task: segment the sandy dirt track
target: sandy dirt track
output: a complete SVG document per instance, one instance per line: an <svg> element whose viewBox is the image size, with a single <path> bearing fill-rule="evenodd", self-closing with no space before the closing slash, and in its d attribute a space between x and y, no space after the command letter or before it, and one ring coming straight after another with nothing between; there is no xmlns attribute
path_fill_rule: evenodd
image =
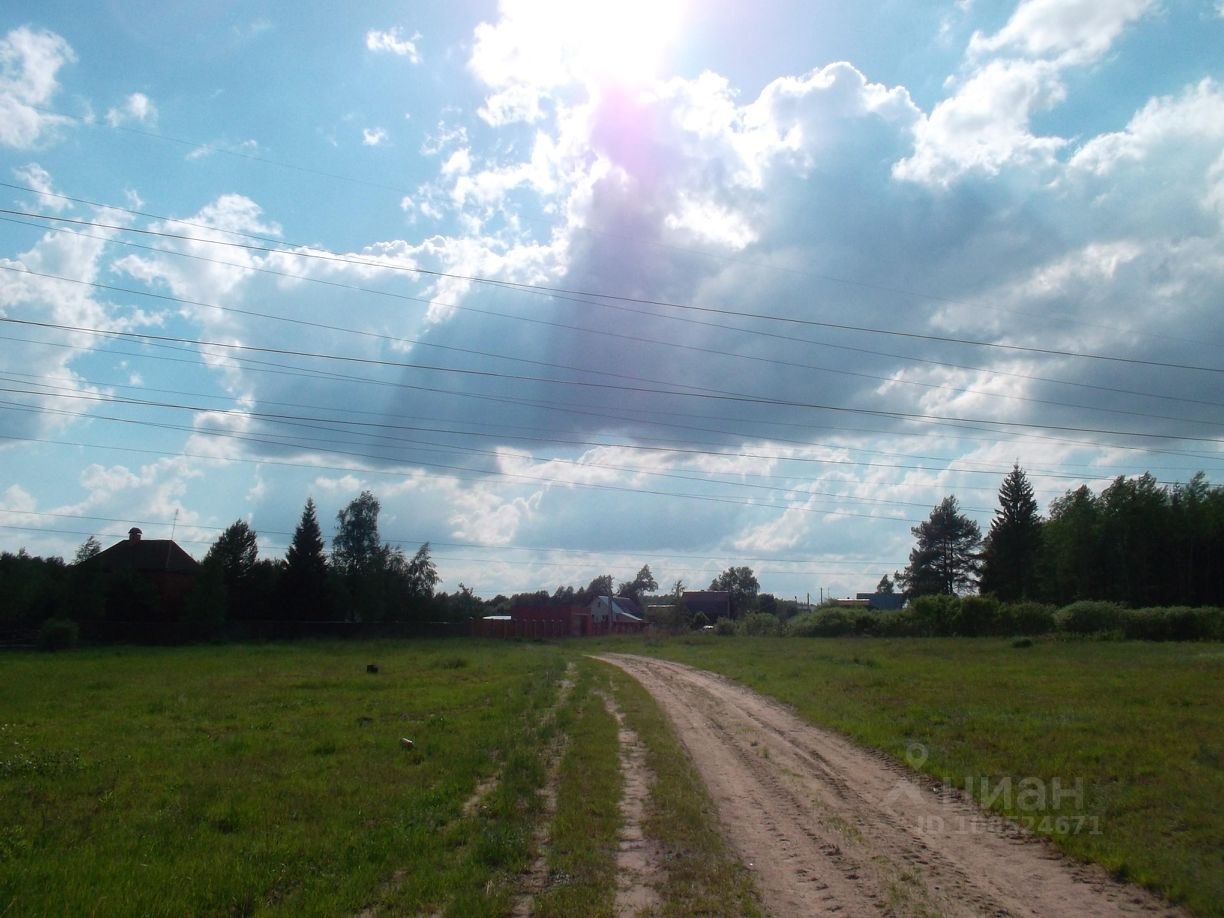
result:
<svg viewBox="0 0 1224 918"><path fill-rule="evenodd" d="M1182 914L1141 889L1115 882L1102 869L1072 862L1047 843L990 816L957 793L930 788L887 757L864 750L841 737L804 722L785 707L724 678L670 661L611 653L598 658L627 671L646 688L669 717L714 800L725 835L743 862L751 867L765 908L777 916L913 914L1023 916Z"/></svg>

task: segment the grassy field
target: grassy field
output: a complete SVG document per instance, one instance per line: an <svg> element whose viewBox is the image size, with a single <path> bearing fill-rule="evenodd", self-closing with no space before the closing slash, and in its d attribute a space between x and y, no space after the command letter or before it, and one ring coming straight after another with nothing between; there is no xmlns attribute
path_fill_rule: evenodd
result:
<svg viewBox="0 0 1224 918"><path fill-rule="evenodd" d="M541 713L552 700L563 660L556 648L438 643L389 645L318 644L83 651L58 655L6 655L0 690L0 914L245 913L261 910L322 914L351 913L380 902L415 911L450 903L464 914L499 914L510 900L512 879L525 863L540 780ZM502 779L479 813L465 818L461 807L479 781L497 772ZM366 673L367 662L378 662L379 674Z"/></svg>
<svg viewBox="0 0 1224 918"><path fill-rule="evenodd" d="M788 703L810 721L836 729L959 788L994 797L993 808L1050 837L1069 854L1102 863L1119 876L1145 885L1201 914L1224 914L1224 701L1224 650L1217 644L1157 644L1136 642L1038 641L1026 647L998 639L819 640L700 636L669 640L628 639L604 644L608 649L664 656L723 674Z"/></svg>
<svg viewBox="0 0 1224 918"><path fill-rule="evenodd" d="M691 914L695 903L710 904L709 914L752 914L754 907L745 872L728 856L712 823L712 808L649 698L611 668L582 657L584 646L458 641L241 645L164 649L93 649L54 654L14 653L0 656L0 914L448 914L470 916L505 914L523 893L524 877L537 853L547 857L547 881L534 897L539 914L610 914L616 879L609 865L619 830L616 729L599 692L614 694L634 729L651 743L651 767L658 769L647 828L667 850L666 913ZM535 850L542 820L541 792L557 748L557 811L544 852ZM557 686L571 663L574 688L560 701Z"/></svg>
<svg viewBox="0 0 1224 918"><path fill-rule="evenodd" d="M556 644L466 641L241 645L167 649L94 649L55 654L13 653L0 658L0 914L382 913L504 914L522 894L529 866L542 853L548 878L534 894L539 913L610 914L615 878L609 867L619 829L615 725L601 698L610 693L645 744L654 781L644 830L664 851L663 910L669 914L754 914L749 875L725 850L704 791L649 696L624 674L583 656L603 648L662 655L726 674L792 705L811 721L837 729L958 787L993 793L995 808L1052 837L1059 845L1207 915L1224 911L1224 653L1218 645L1038 641L1027 647L996 639L838 640L698 637L660 641L640 639ZM556 815L544 828L540 790L555 773ZM574 688L559 703L557 686L570 663Z"/></svg>

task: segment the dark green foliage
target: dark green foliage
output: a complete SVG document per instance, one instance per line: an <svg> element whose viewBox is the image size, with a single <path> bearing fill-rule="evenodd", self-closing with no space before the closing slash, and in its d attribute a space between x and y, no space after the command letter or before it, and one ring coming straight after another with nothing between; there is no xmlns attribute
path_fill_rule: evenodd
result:
<svg viewBox="0 0 1224 918"><path fill-rule="evenodd" d="M226 621L227 609L227 592L225 571L220 561L214 558L202 564L198 572L193 586L184 603L183 615L184 621L210 629L218 627Z"/></svg>
<svg viewBox="0 0 1224 918"><path fill-rule="evenodd" d="M719 617L715 623L714 628L715 634L722 636L733 636L737 633L736 624L732 619L725 617Z"/></svg>
<svg viewBox="0 0 1224 918"><path fill-rule="evenodd" d="M37 645L40 649L52 651L70 648L76 645L79 639L79 628L76 622L65 618L50 618L43 622L39 629L37 640Z"/></svg>
<svg viewBox="0 0 1224 918"><path fill-rule="evenodd" d="M856 624L854 616L846 609L829 608L816 611L801 613L787 622L785 632L788 636L803 637L832 637L848 635L854 633Z"/></svg>
<svg viewBox="0 0 1224 918"><path fill-rule="evenodd" d="M336 533L333 538L331 559L333 567L346 577L358 576L372 569L383 560L378 524L378 517L381 507L376 497L370 491L364 491L348 505L337 513Z"/></svg>
<svg viewBox="0 0 1224 918"><path fill-rule="evenodd" d="M278 593L280 615L289 619L309 621L329 620L332 616L331 594L323 539L312 497L308 498L286 554L284 571L279 584Z"/></svg>
<svg viewBox="0 0 1224 918"><path fill-rule="evenodd" d="M760 585L751 568L744 566L728 568L715 578L708 587L712 591L724 591L729 592L732 618L737 618L751 610L754 606Z"/></svg>
<svg viewBox="0 0 1224 918"><path fill-rule="evenodd" d="M960 622L960 598L944 592L919 596L910 603L906 610L912 618L920 633L927 636L941 636L955 634Z"/></svg>
<svg viewBox="0 0 1224 918"><path fill-rule="evenodd" d="M8 627L33 627L50 617L67 614L69 610L68 580L63 562L58 558L44 559L29 556L23 549L16 554L5 552L0 555L0 625Z"/></svg>
<svg viewBox="0 0 1224 918"><path fill-rule="evenodd" d="M1038 583L1037 573L1041 544L1041 522L1032 487L1024 473L1017 464L1005 478L999 491L999 504L983 547L981 579L981 592L994 594L1004 602L1035 597Z"/></svg>
<svg viewBox="0 0 1224 918"><path fill-rule="evenodd" d="M1000 602L993 596L967 596L960 599L958 615L954 628L955 633L966 636L979 636L999 633L999 620Z"/></svg>
<svg viewBox="0 0 1224 918"><path fill-rule="evenodd" d="M997 628L999 634L1036 635L1050 633L1055 630L1055 607L1035 602L1003 603L998 609Z"/></svg>
<svg viewBox="0 0 1224 918"><path fill-rule="evenodd" d="M1040 571L1042 598L1055 603L1067 603L1081 599L1110 600L1138 607L1161 604L1210 605L1224 604L1224 487L1209 487L1201 472L1187 484L1162 488L1149 473L1134 479L1118 478L1097 497L1085 485L1054 501L1043 529Z"/></svg>
<svg viewBox="0 0 1224 918"><path fill-rule="evenodd" d="M740 634L748 636L774 636L780 632L780 623L777 617L770 613L757 613L750 613L742 618L738 624L738 630Z"/></svg>
<svg viewBox="0 0 1224 918"><path fill-rule="evenodd" d="M640 606L642 595L652 593L658 589L658 584L650 570L649 565L644 565L638 572L633 581L622 582L617 589L617 596L631 599L634 603Z"/></svg>
<svg viewBox="0 0 1224 918"><path fill-rule="evenodd" d="M1170 607L1126 610L1120 622L1122 634L1129 639L1156 641L1224 640L1224 609L1216 607Z"/></svg>
<svg viewBox="0 0 1224 918"><path fill-rule="evenodd" d="M1089 635L1120 631L1125 612L1123 608L1116 603L1104 601L1081 600L1059 610L1056 614L1056 622L1059 630L1074 634Z"/></svg>
<svg viewBox="0 0 1224 918"><path fill-rule="evenodd" d="M898 576L907 597L917 597L936 594L957 595L976 586L979 565L978 554L982 542L978 524L962 514L955 497L949 496L931 511L929 518L911 530L917 541L910 554L908 567Z"/></svg>
<svg viewBox="0 0 1224 918"><path fill-rule="evenodd" d="M73 564L78 565L90 560L102 552L102 544L91 534L78 548L73 560Z"/></svg>
<svg viewBox="0 0 1224 918"><path fill-rule="evenodd" d="M338 594L344 598L348 620L364 622L399 621L426 618L431 614L433 593L439 577L431 560L428 543L423 544L411 559L407 559L400 548L381 543L378 528L379 502L371 492L365 491L337 514L337 529L333 539L332 566L337 578Z"/></svg>
<svg viewBox="0 0 1224 918"><path fill-rule="evenodd" d="M258 559L257 537L255 532L244 520L237 520L225 529L209 549L202 563L203 569L219 571L224 587L222 613L218 620L217 610L210 605L216 600L215 585L209 584L201 594L191 614L202 624L218 624L225 619L246 620L261 617L252 580ZM201 573L201 577L211 578L216 575Z"/></svg>
<svg viewBox="0 0 1224 918"><path fill-rule="evenodd" d="M692 617L691 624L691 628L695 630L703 628L709 625L710 623L708 618L704 612L698 612Z"/></svg>

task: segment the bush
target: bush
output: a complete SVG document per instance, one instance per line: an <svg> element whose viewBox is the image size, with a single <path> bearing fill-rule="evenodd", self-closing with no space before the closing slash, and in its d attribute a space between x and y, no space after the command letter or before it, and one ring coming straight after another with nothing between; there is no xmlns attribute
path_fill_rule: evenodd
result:
<svg viewBox="0 0 1224 918"><path fill-rule="evenodd" d="M842 609L823 609L818 611L811 611L799 614L787 622L786 633L791 636L804 637L835 637L850 634L853 630L853 619Z"/></svg>
<svg viewBox="0 0 1224 918"><path fill-rule="evenodd" d="M882 612L875 617L876 635L883 637L908 637L921 636L925 633L921 622L915 618L912 612L904 610Z"/></svg>
<svg viewBox="0 0 1224 918"><path fill-rule="evenodd" d="M994 595L983 595L981 596L967 596L960 599L959 611L954 624L954 633L966 636L979 636L998 633L1000 603Z"/></svg>
<svg viewBox="0 0 1224 918"><path fill-rule="evenodd" d="M1053 607L1041 603L1026 601L1002 604L999 608L997 622L998 633L1003 634L1028 635L1039 635L1056 631L1055 612Z"/></svg>
<svg viewBox="0 0 1224 918"><path fill-rule="evenodd" d="M910 602L909 611L918 628L918 633L928 636L937 636L954 634L959 623L961 601L959 597L947 594L931 594L917 597Z"/></svg>
<svg viewBox="0 0 1224 918"><path fill-rule="evenodd" d="M740 620L738 627L738 633L747 636L769 636L778 635L780 628L780 622L775 615L768 613L751 613Z"/></svg>
<svg viewBox="0 0 1224 918"><path fill-rule="evenodd" d="M43 622L38 632L37 645L40 649L52 651L73 647L77 644L79 637L79 628L75 621L63 618L50 618Z"/></svg>
<svg viewBox="0 0 1224 918"><path fill-rule="evenodd" d="M698 611L692 618L690 625L692 630L699 630L710 624L708 616L703 612Z"/></svg>
<svg viewBox="0 0 1224 918"><path fill-rule="evenodd" d="M1184 641L1207 640L1220 637L1221 624L1224 620L1224 610L1208 607L1197 608L1189 607L1169 607L1165 608L1147 608L1125 611L1121 625L1124 636L1129 639L1157 641Z"/></svg>
<svg viewBox="0 0 1224 918"><path fill-rule="evenodd" d="M1103 601L1083 600L1071 604L1059 610L1056 614L1056 622L1059 630L1074 634L1089 635L1121 631L1126 611L1118 603Z"/></svg>
<svg viewBox="0 0 1224 918"><path fill-rule="evenodd" d="M737 632L735 623L732 619L725 617L719 617L715 623L714 630L715 634L723 636L734 636Z"/></svg>

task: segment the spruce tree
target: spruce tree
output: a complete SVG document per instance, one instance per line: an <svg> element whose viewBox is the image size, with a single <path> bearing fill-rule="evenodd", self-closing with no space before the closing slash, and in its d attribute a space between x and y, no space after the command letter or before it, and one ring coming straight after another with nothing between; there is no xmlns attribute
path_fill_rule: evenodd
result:
<svg viewBox="0 0 1224 918"><path fill-rule="evenodd" d="M288 618L302 620L322 620L330 617L327 564L324 552L324 543L313 500L308 498L286 555L286 567L281 580L283 609L282 614Z"/></svg>
<svg viewBox="0 0 1224 918"><path fill-rule="evenodd" d="M981 592L995 594L1001 601L1012 601L1035 597L1037 593L1037 568L1041 545L1042 525L1032 487L1022 469L1016 464L1004 479L999 492L999 505L984 544Z"/></svg>

